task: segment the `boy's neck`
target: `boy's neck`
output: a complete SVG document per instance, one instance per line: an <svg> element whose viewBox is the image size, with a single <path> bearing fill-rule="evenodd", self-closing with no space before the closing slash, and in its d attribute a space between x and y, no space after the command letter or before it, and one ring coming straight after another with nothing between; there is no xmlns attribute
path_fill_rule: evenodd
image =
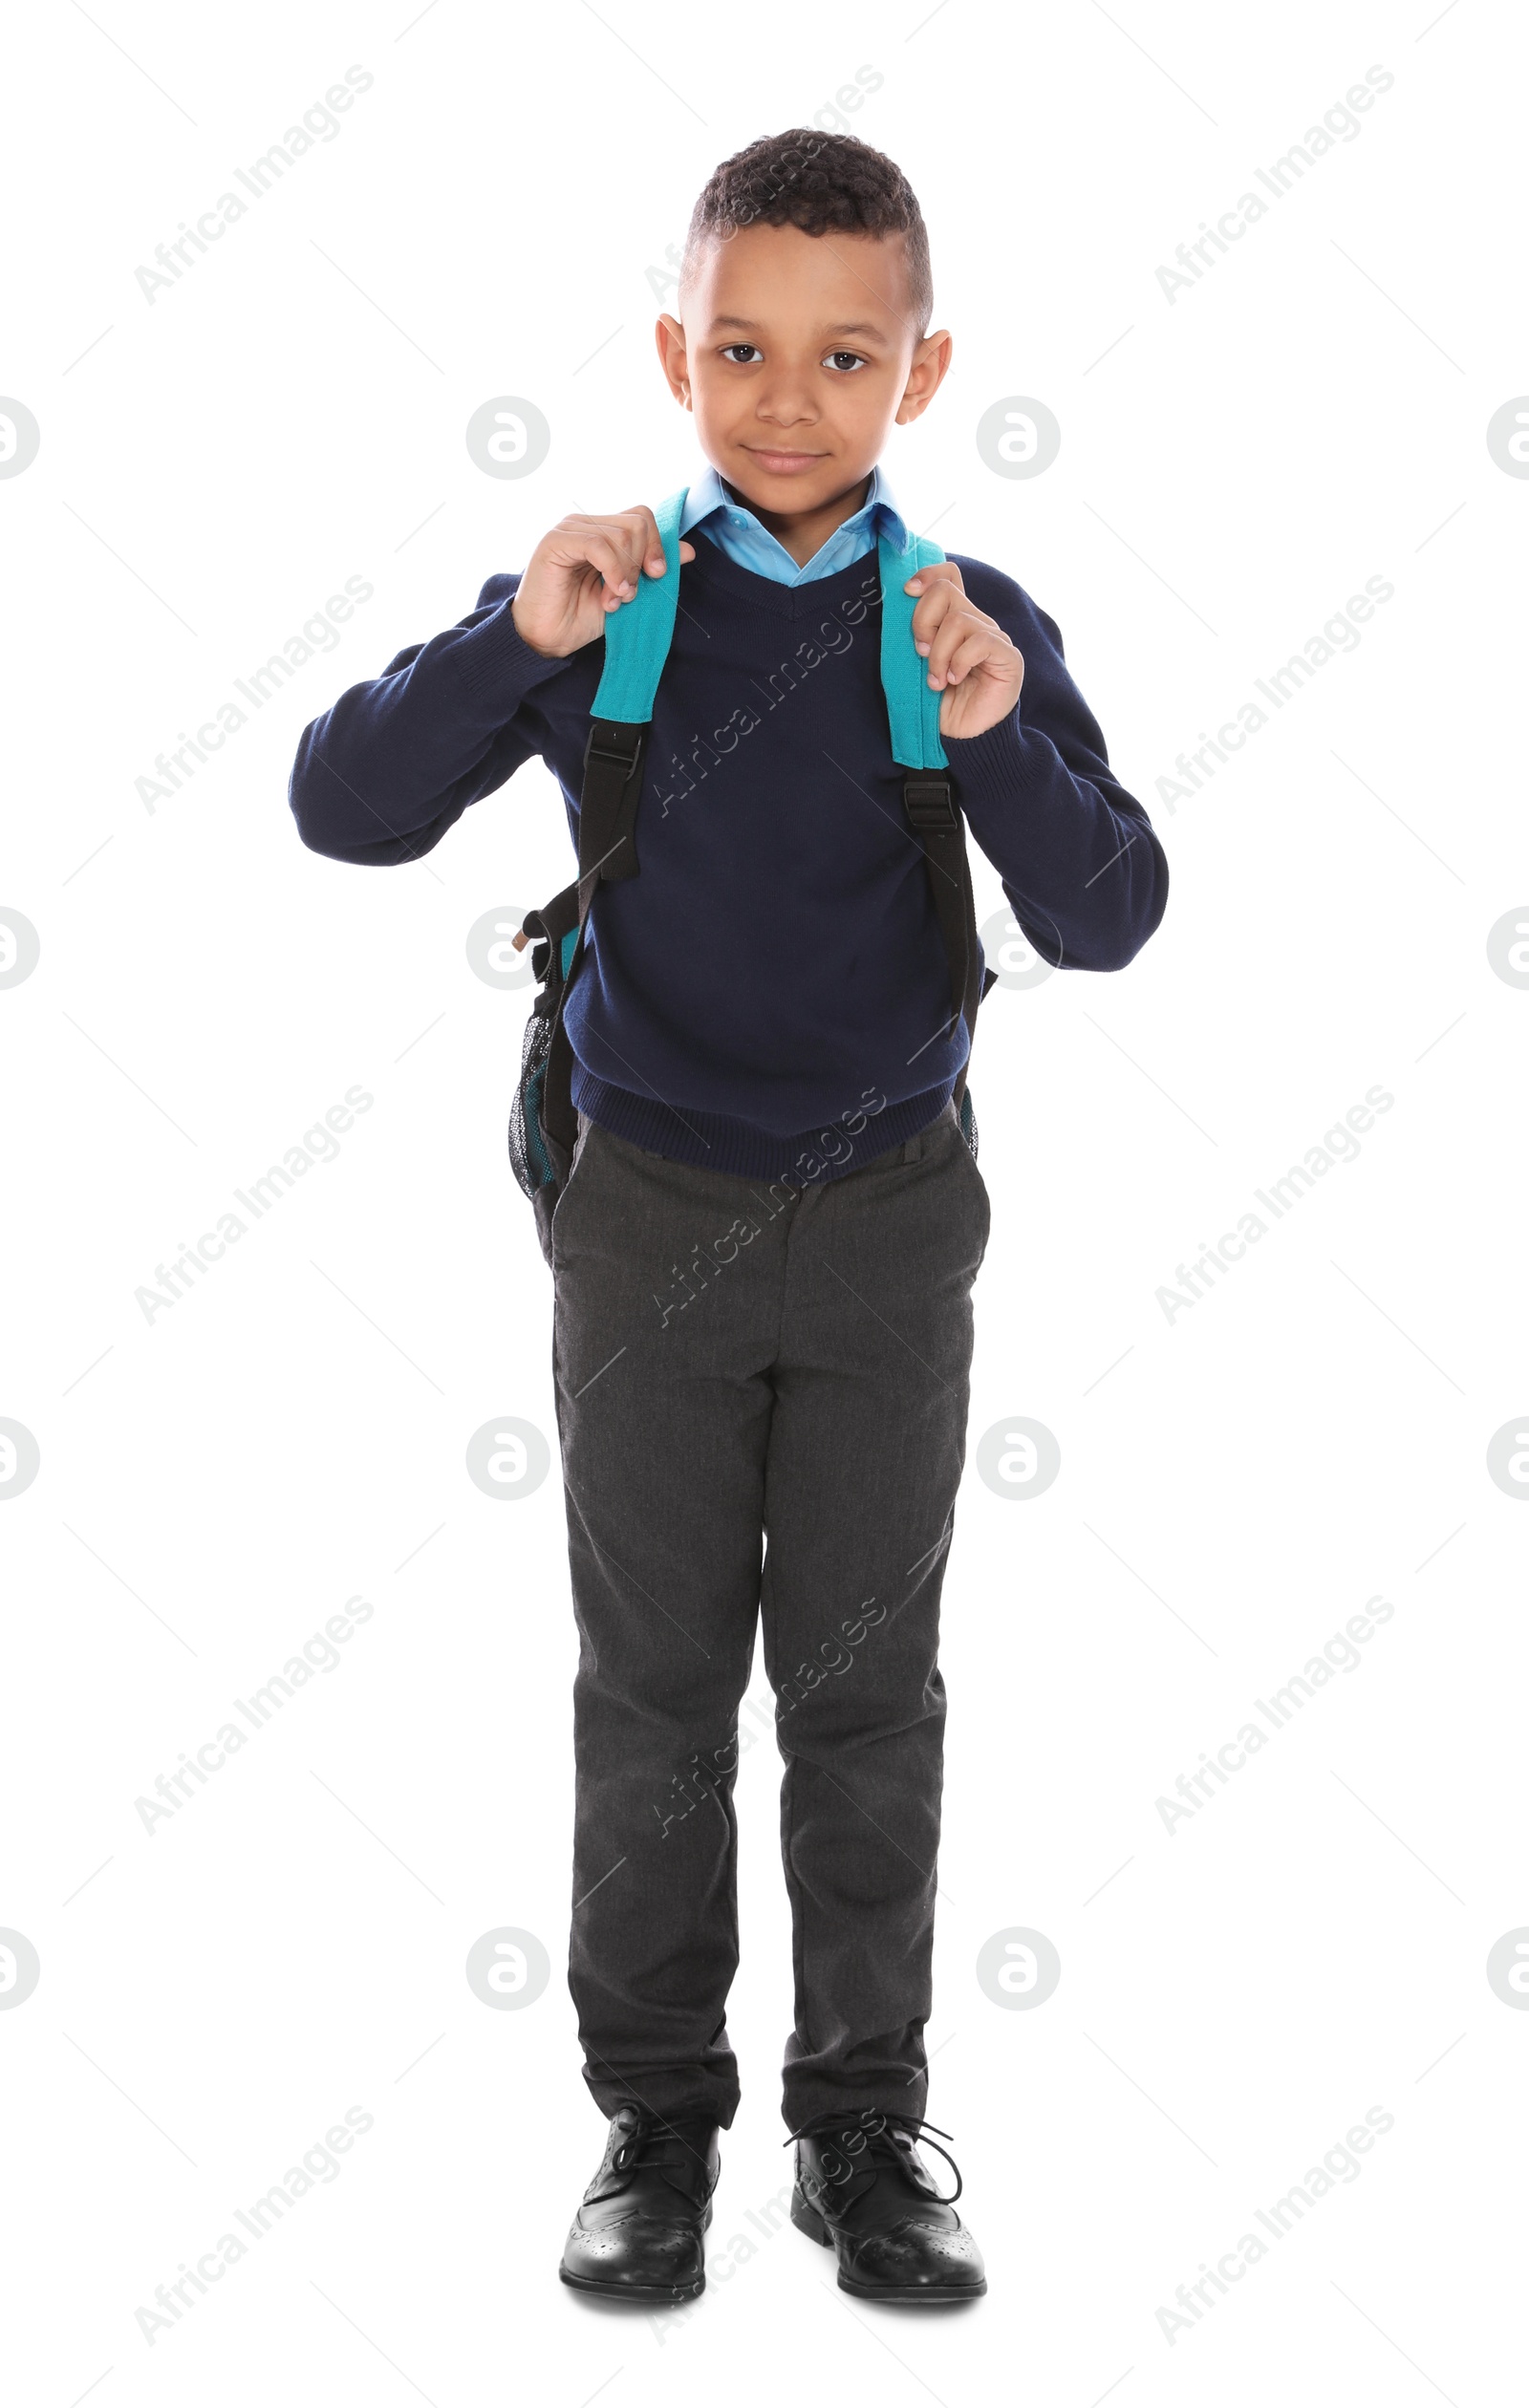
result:
<svg viewBox="0 0 1529 2408"><path fill-rule="evenodd" d="M812 509L796 512L779 512L764 508L734 488L724 477L721 479L724 491L751 512L780 543L799 568L806 567L834 531L864 505L870 490L872 477L868 474L837 496Z"/></svg>

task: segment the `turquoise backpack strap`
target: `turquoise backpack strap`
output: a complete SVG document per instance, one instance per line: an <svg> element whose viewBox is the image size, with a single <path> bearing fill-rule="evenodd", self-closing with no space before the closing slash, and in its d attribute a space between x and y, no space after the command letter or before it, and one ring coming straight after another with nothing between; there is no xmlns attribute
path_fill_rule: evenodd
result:
<svg viewBox="0 0 1529 2408"><path fill-rule="evenodd" d="M904 593L903 585L920 570L944 560L943 550L930 540L910 534L908 548L900 552L885 534L878 541L878 560L883 601L881 656L881 676L888 707L894 759L903 766L924 771L948 766L938 729L941 695L928 686L926 660L915 649L911 623L918 597Z"/></svg>
<svg viewBox="0 0 1529 2408"><path fill-rule="evenodd" d="M910 825L924 849L929 885L950 966L951 1036L963 1018L968 1029L968 1054L952 1088L964 1136L976 1153L976 1129L966 1081L978 1006L994 974L982 975L964 826L948 772L948 758L939 736L940 693L928 686L927 660L915 650L912 622L918 598L902 591L909 578L946 557L937 544L913 534L901 551L883 534L877 545L883 608L881 671L894 761L904 768L904 806Z"/></svg>
<svg viewBox="0 0 1529 2408"><path fill-rule="evenodd" d="M592 709L592 719L637 725L651 720L655 697L672 641L679 582L679 522L689 488L682 488L657 506L655 516L665 555L666 570L662 580L639 572L636 593L606 617L604 669Z"/></svg>

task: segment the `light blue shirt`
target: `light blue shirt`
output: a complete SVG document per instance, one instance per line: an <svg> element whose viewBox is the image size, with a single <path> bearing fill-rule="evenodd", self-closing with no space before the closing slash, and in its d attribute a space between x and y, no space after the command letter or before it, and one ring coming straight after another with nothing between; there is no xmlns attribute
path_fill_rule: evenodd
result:
<svg viewBox="0 0 1529 2408"><path fill-rule="evenodd" d="M734 499L715 467L709 466L689 488L678 532L688 537L698 526L733 562L774 581L792 586L830 576L876 548L879 536L885 531L899 549L905 548L910 536L879 465L872 468L867 502L833 531L807 564L801 567L743 503Z"/></svg>

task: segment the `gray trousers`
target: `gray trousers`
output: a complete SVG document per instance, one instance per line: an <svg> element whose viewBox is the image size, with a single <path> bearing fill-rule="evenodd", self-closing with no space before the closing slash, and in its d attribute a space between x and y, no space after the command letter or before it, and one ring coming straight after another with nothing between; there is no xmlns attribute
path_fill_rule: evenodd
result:
<svg viewBox="0 0 1529 2408"><path fill-rule="evenodd" d="M734 1792L739 1719L759 1623L784 1764L780 1833L793 1928L795 2027L786 2046L783 2108L788 2126L864 2108L923 2114L945 1704L937 1659L939 1594L965 1451L974 1281L987 1246L991 1209L982 1178L950 1107L925 1130L826 1182L796 1189L701 1171L641 1150L582 1117L573 1167L553 1216L554 1373L580 1659L574 1688L575 1826L570 1978L592 2096L608 2116L626 2101L730 2124L740 2096L724 2010L738 1958ZM874 1147L873 1119L854 1144Z"/></svg>

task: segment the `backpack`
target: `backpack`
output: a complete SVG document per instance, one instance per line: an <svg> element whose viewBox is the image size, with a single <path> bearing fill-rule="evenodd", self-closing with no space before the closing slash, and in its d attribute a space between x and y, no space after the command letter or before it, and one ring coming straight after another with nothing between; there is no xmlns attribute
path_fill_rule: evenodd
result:
<svg viewBox="0 0 1529 2408"><path fill-rule="evenodd" d="M584 758L578 842L579 875L543 909L528 911L514 944L533 943L532 965L540 988L526 1028L520 1077L509 1119L508 1149L515 1178L534 1206L543 1252L550 1259L550 1217L569 1175L577 1134L577 1114L571 1099L572 1050L563 1026L566 1000L586 952L585 934L597 888L638 874L635 825L653 702L672 640L679 584L678 529L687 491L682 487L654 511L667 564L662 580L640 576L636 594L606 617L604 670L595 695ZM963 1017L973 1040L978 1006L998 974L989 967L981 977L965 832L938 733L940 694L928 687L925 661L915 649L911 627L915 599L901 589L918 570L944 559L940 547L915 535L901 551L883 534L877 545L883 608L880 664L894 758L905 770L903 796L909 823L920 841L950 966L952 1016L946 1036ZM978 1135L964 1064L953 1089L963 1136L976 1157Z"/></svg>

